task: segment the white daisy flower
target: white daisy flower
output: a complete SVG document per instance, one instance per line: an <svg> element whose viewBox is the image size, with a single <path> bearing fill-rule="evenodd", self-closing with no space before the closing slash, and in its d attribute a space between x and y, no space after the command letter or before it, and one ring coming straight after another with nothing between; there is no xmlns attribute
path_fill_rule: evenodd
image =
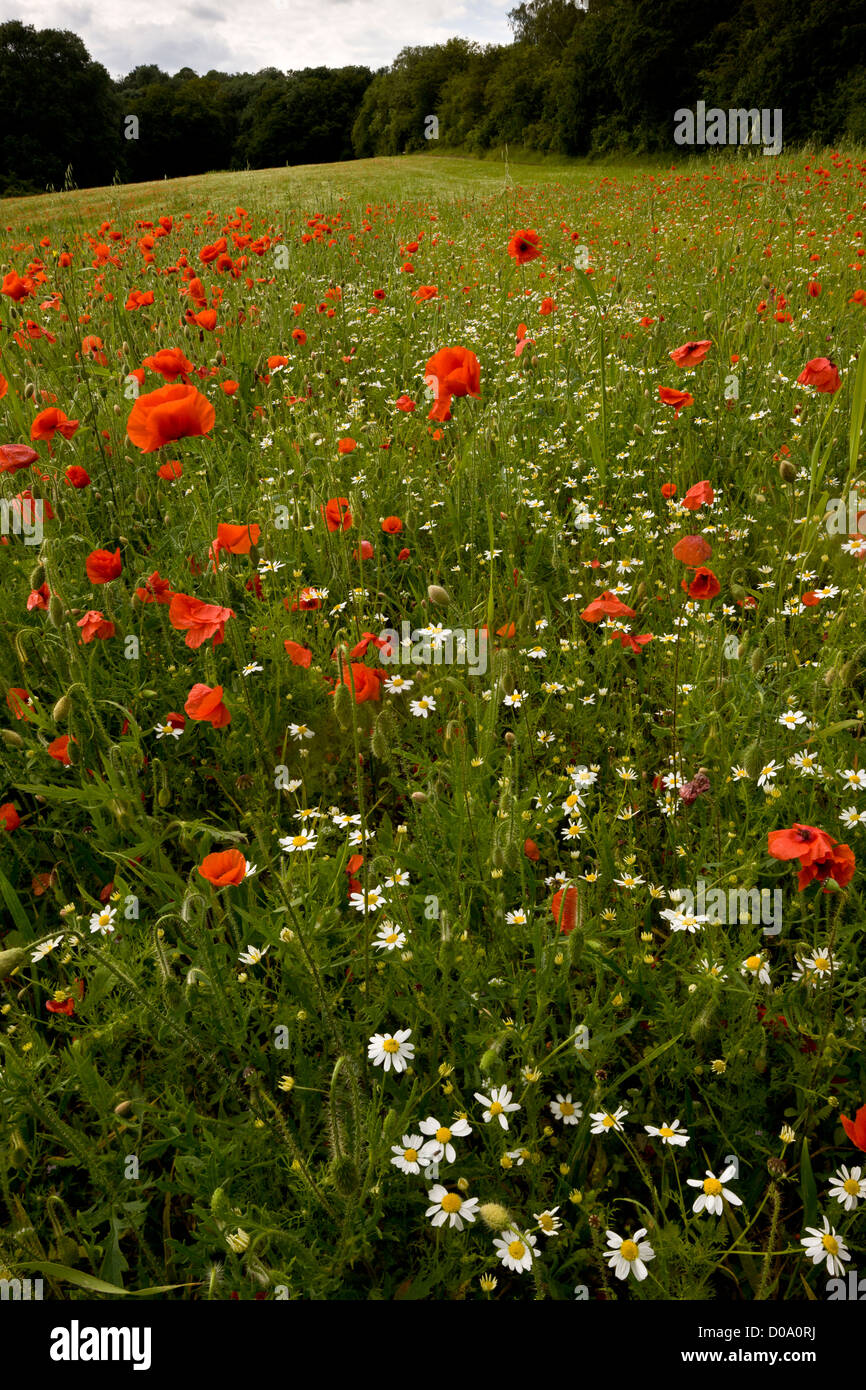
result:
<svg viewBox="0 0 866 1390"><path fill-rule="evenodd" d="M480 1093L474 1093L475 1099L485 1108L483 1118L485 1123L489 1123L492 1119L497 1118L502 1128L507 1131L509 1127L507 1115L520 1109L520 1105L512 1101L512 1092L504 1085L497 1089L495 1088L491 1090L489 1098Z"/></svg>
<svg viewBox="0 0 866 1390"><path fill-rule="evenodd" d="M738 1206L742 1205L741 1199L723 1185L736 1175L736 1165L731 1164L726 1167L718 1179L710 1170L706 1170L706 1179L688 1179L686 1184L701 1191L695 1201L692 1209L696 1214L706 1211L720 1217L723 1213L723 1198L733 1205Z"/></svg>
<svg viewBox="0 0 866 1390"><path fill-rule="evenodd" d="M861 1177L862 1168L858 1166L849 1170L844 1164L833 1177L829 1195L841 1203L846 1211L854 1211L860 1201L866 1200L866 1178Z"/></svg>
<svg viewBox="0 0 866 1390"><path fill-rule="evenodd" d="M451 1122L450 1126L442 1124L434 1117L430 1116L418 1125L423 1134L429 1137L421 1152L422 1161L430 1163L439 1163L444 1159L450 1163L456 1162L456 1152L452 1142L453 1137L465 1137L472 1132L467 1120L461 1117Z"/></svg>
<svg viewBox="0 0 866 1390"><path fill-rule="evenodd" d="M576 1125L582 1117L583 1113L582 1106L578 1103L572 1101L571 1092L564 1097L560 1094L557 1094L556 1100L549 1103L549 1108L555 1118L569 1125Z"/></svg>
<svg viewBox="0 0 866 1390"><path fill-rule="evenodd" d="M646 1228L640 1228L629 1238L624 1238L612 1231L606 1231L607 1242L611 1249L605 1254L609 1266L620 1280L626 1280L630 1272L640 1282L647 1277L648 1271L646 1267L647 1263L654 1258L655 1254L650 1244L641 1238L647 1234Z"/></svg>
<svg viewBox="0 0 866 1390"><path fill-rule="evenodd" d="M459 1193L449 1192L440 1184L436 1184L428 1192L428 1197L432 1204L426 1211L425 1215L432 1217L432 1226L439 1227L447 1223L449 1227L463 1230L463 1221L474 1222L478 1203L478 1198L465 1199Z"/></svg>
<svg viewBox="0 0 866 1390"><path fill-rule="evenodd" d="M92 933L98 933L105 936L114 931L114 922L116 914L116 908L105 907L99 911L92 914L90 920L89 926Z"/></svg>
<svg viewBox="0 0 866 1390"><path fill-rule="evenodd" d="M404 1134L401 1145L392 1145L392 1156L391 1163L398 1167L404 1174L418 1176L421 1170L419 1161L423 1140L420 1135Z"/></svg>
<svg viewBox="0 0 866 1390"><path fill-rule="evenodd" d="M827 1271L831 1277L841 1275L844 1270L844 1262L852 1259L850 1254L825 1215L823 1219L823 1228L806 1228L808 1235L802 1238L801 1243L807 1256L816 1266L826 1261Z"/></svg>
<svg viewBox="0 0 866 1390"><path fill-rule="evenodd" d="M383 1066L386 1073L392 1068L397 1073L403 1072L414 1055L415 1045L406 1041L411 1035L411 1029L404 1029L392 1034L377 1034L369 1039L368 1050L368 1058L377 1066Z"/></svg>
<svg viewBox="0 0 866 1390"><path fill-rule="evenodd" d="M685 1146L689 1141L689 1136L683 1132L679 1132L680 1119L676 1119L670 1124L664 1124L660 1127L649 1125L643 1126L650 1136L659 1138L663 1144L670 1146Z"/></svg>
<svg viewBox="0 0 866 1390"><path fill-rule="evenodd" d="M530 1234L524 1235L510 1228L492 1242L498 1256L505 1267L514 1272L525 1272L530 1270L537 1238Z"/></svg>

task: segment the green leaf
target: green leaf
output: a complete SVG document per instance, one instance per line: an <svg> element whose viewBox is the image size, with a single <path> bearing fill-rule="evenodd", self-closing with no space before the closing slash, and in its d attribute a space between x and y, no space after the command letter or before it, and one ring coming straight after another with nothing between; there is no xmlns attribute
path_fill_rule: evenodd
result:
<svg viewBox="0 0 866 1390"><path fill-rule="evenodd" d="M8 909L17 928L29 938L33 935L32 926L15 891L1 870L0 872L0 894L5 902Z"/></svg>
<svg viewBox="0 0 866 1390"><path fill-rule="evenodd" d="M16 1270L41 1272L57 1280L69 1283L95 1293L101 1293L115 1297L156 1295L183 1288L198 1287L201 1281L195 1281L190 1283L155 1286L138 1290L128 1290L84 1272L59 1263L44 1260L16 1263Z"/></svg>

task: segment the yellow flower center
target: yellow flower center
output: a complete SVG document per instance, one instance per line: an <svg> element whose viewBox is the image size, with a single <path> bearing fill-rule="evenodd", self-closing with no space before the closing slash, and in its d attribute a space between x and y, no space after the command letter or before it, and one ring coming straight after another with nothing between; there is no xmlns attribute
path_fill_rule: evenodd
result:
<svg viewBox="0 0 866 1390"><path fill-rule="evenodd" d="M292 842L295 847L300 847L307 843L307 835L303 833L292 837Z"/></svg>
<svg viewBox="0 0 866 1390"><path fill-rule="evenodd" d="M452 1132L448 1127L442 1126L437 1129L435 1137L437 1141L444 1144L451 1140Z"/></svg>
<svg viewBox="0 0 866 1390"><path fill-rule="evenodd" d="M822 971L829 969L829 961L826 957L820 956L813 959L813 967L815 970Z"/></svg>
<svg viewBox="0 0 866 1390"><path fill-rule="evenodd" d="M561 1116L572 1116L575 1108L572 1102L564 1101L560 1103Z"/></svg>
<svg viewBox="0 0 866 1390"><path fill-rule="evenodd" d="M624 1259L630 1262L638 1258L638 1247L634 1241L630 1240L624 1240L621 1246L619 1253Z"/></svg>
<svg viewBox="0 0 866 1390"><path fill-rule="evenodd" d="M462 1205L462 1199L457 1193L446 1193L441 1202L441 1209L449 1213L458 1212Z"/></svg>
<svg viewBox="0 0 866 1390"><path fill-rule="evenodd" d="M522 1260L525 1254L525 1245L519 1240L515 1240L510 1243L508 1249L510 1256L517 1260Z"/></svg>
<svg viewBox="0 0 866 1390"><path fill-rule="evenodd" d="M540 1219L540 1226L545 1231L550 1231L554 1229L554 1219L552 1215L548 1213L543 1213Z"/></svg>
<svg viewBox="0 0 866 1390"><path fill-rule="evenodd" d="M849 1178L843 1182L843 1189L848 1195L855 1196L859 1195L859 1190L860 1184L855 1178Z"/></svg>
<svg viewBox="0 0 866 1390"><path fill-rule="evenodd" d="M399 1042L394 1038L386 1038L383 1043L383 1050L387 1053L395 1053L399 1051Z"/></svg>
<svg viewBox="0 0 866 1390"><path fill-rule="evenodd" d="M662 1126L659 1130L659 1136L663 1138L669 1138L675 1135L675 1131L668 1126Z"/></svg>
<svg viewBox="0 0 866 1390"><path fill-rule="evenodd" d="M395 932L389 934L385 936L385 941L389 944L395 943L398 939L399 933Z"/></svg>
<svg viewBox="0 0 866 1390"><path fill-rule="evenodd" d="M761 957L758 955L754 955L747 958L746 965L750 970L755 971L759 969L761 965Z"/></svg>
<svg viewBox="0 0 866 1390"><path fill-rule="evenodd" d="M828 1251L831 1256L837 1256L839 1249L838 1240L831 1234L825 1234L822 1238L822 1242L824 1249Z"/></svg>
<svg viewBox="0 0 866 1390"><path fill-rule="evenodd" d="M403 1156L405 1161L409 1163L413 1163L417 1162L418 1156L418 1152L413 1148L407 1148L404 1152Z"/></svg>
<svg viewBox="0 0 866 1390"><path fill-rule="evenodd" d="M603 1127L607 1128L614 1127L616 1123L615 1119L609 1115L605 1115L602 1121Z"/></svg>
<svg viewBox="0 0 866 1390"><path fill-rule="evenodd" d="M712 1177L705 1180L703 1184L703 1190L706 1195L714 1196L719 1195L722 1191L722 1183L717 1179Z"/></svg>
<svg viewBox="0 0 866 1390"><path fill-rule="evenodd" d="M503 1105L497 1101L493 1101L490 1106L490 1113L491 1117L498 1115L503 1112Z"/></svg>

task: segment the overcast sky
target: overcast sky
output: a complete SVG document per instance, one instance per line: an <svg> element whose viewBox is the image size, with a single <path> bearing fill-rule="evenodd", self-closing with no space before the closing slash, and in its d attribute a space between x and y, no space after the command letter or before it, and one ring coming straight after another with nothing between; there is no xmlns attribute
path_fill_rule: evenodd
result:
<svg viewBox="0 0 866 1390"><path fill-rule="evenodd" d="M390 64L403 46L436 44L456 35L483 43L509 43L513 37L506 16L517 0L335 0L242 0L235 6L196 0L151 0L145 6L122 0L92 0L91 4L51 0L0 0L0 21L16 19L35 27L71 30L83 39L92 57L103 64L114 78L124 75L138 64L155 63L170 73L186 66L201 74L210 69L252 72L271 65L280 69L357 64L375 68Z"/></svg>

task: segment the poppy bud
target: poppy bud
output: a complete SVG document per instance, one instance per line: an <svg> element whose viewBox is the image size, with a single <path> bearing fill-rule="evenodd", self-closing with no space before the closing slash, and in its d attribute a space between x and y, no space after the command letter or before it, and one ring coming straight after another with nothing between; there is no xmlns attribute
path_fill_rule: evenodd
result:
<svg viewBox="0 0 866 1390"><path fill-rule="evenodd" d="M771 281L768 276L764 275L761 278L761 283L764 288L768 290L771 288Z"/></svg>
<svg viewBox="0 0 866 1390"><path fill-rule="evenodd" d="M119 1116L125 1116L132 1110L132 1102L127 1099L118 1103L114 1108L113 1113Z"/></svg>
<svg viewBox="0 0 866 1390"><path fill-rule="evenodd" d="M447 591L439 585L431 584L427 588L428 599L433 603L444 606L450 603L450 597Z"/></svg>
<svg viewBox="0 0 866 1390"><path fill-rule="evenodd" d="M793 483L796 477L796 470L793 464L788 459L783 459L779 465L779 474L783 481L788 484Z"/></svg>
<svg viewBox="0 0 866 1390"><path fill-rule="evenodd" d="M841 673L834 667L831 666L824 675L823 679L825 686L829 688L833 685L837 678Z"/></svg>
<svg viewBox="0 0 866 1390"><path fill-rule="evenodd" d="M480 1068L483 1074L489 1074L497 1065L499 1061L499 1055L498 1050L494 1047L485 1052L480 1059Z"/></svg>
<svg viewBox="0 0 866 1390"><path fill-rule="evenodd" d="M45 570L43 565L40 561L36 566L31 573L29 580L30 588L34 590L39 589L45 580Z"/></svg>
<svg viewBox="0 0 866 1390"><path fill-rule="evenodd" d="M477 1209L479 1215L489 1229L495 1232L500 1232L510 1227L512 1223L511 1215L505 1207L497 1203L485 1203Z"/></svg>
<svg viewBox="0 0 866 1390"><path fill-rule="evenodd" d="M49 619L54 627L60 627L64 620L64 609L62 603L56 594L52 594L49 603Z"/></svg>
<svg viewBox="0 0 866 1390"><path fill-rule="evenodd" d="M712 318L715 312L711 309L704 313L703 318L704 325L705 324L709 323Z"/></svg>
<svg viewBox="0 0 866 1390"><path fill-rule="evenodd" d="M341 728L345 731L351 728L353 716L352 697L348 685L342 681L337 687L334 697L334 710L336 718Z"/></svg>
<svg viewBox="0 0 866 1390"><path fill-rule="evenodd" d="M516 740L513 732L509 730L504 733L504 742L509 748L513 746Z"/></svg>
<svg viewBox="0 0 866 1390"><path fill-rule="evenodd" d="M24 747L24 740L17 732L7 729L1 729L0 736L7 745L13 747Z"/></svg>
<svg viewBox="0 0 866 1390"><path fill-rule="evenodd" d="M847 686L851 684L858 671L858 664L855 658L844 663L840 670L839 675L840 680L843 685Z"/></svg>
<svg viewBox="0 0 866 1390"><path fill-rule="evenodd" d="M428 799L427 795L424 792L416 791L411 794L411 800L417 805L425 803Z"/></svg>
<svg viewBox="0 0 866 1390"><path fill-rule="evenodd" d="M20 948L11 948L0 953L0 979L5 979L28 960L28 952Z"/></svg>
<svg viewBox="0 0 866 1390"><path fill-rule="evenodd" d="M753 653L750 662L750 667L753 674L758 675L762 669L764 664L764 654L760 649L756 649Z"/></svg>
<svg viewBox="0 0 866 1390"><path fill-rule="evenodd" d="M147 502L147 492L143 486L139 485L136 489L135 494L135 501L140 507L144 507Z"/></svg>
<svg viewBox="0 0 866 1390"><path fill-rule="evenodd" d="M36 388L33 382L29 382L25 385L24 394L25 398L35 399L36 395Z"/></svg>
<svg viewBox="0 0 866 1390"><path fill-rule="evenodd" d="M336 1189L344 1196L349 1197L356 1193L360 1185L360 1176L357 1166L352 1158L348 1155L339 1155L334 1160L331 1166L331 1174Z"/></svg>
<svg viewBox="0 0 866 1390"><path fill-rule="evenodd" d="M384 735L382 730L377 723L374 728L371 740L371 749L374 756L381 761L385 762L389 761L389 745L387 740Z"/></svg>
<svg viewBox="0 0 866 1390"><path fill-rule="evenodd" d="M753 742L747 749L744 756L743 765L749 777L753 778L757 776L761 766L761 751L757 742Z"/></svg>
<svg viewBox="0 0 866 1390"><path fill-rule="evenodd" d="M64 694L56 703L53 710L53 719L56 724L66 719L72 707L72 702L69 694Z"/></svg>

